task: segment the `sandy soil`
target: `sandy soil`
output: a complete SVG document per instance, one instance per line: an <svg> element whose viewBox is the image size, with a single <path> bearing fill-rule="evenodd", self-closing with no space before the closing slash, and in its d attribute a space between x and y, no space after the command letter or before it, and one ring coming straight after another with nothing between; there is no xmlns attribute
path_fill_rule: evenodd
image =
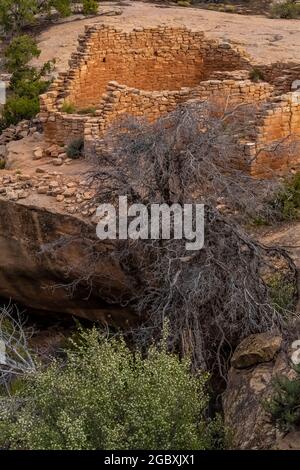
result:
<svg viewBox="0 0 300 470"><path fill-rule="evenodd" d="M103 16L58 24L41 33L38 39L42 52L37 65L56 57L58 71L64 70L67 66L70 55L76 48L78 34L82 33L86 24L101 23L112 25L127 31L140 26L171 25L186 26L194 30L202 30L206 32L208 37L216 38L243 46L254 58L256 62L267 63L279 61L295 61L300 62L300 20L293 20L271 19L260 16L249 16L211 11L190 7L163 7L153 4L135 1L126 3L106 2L101 4L101 11L123 10L122 16Z"/></svg>

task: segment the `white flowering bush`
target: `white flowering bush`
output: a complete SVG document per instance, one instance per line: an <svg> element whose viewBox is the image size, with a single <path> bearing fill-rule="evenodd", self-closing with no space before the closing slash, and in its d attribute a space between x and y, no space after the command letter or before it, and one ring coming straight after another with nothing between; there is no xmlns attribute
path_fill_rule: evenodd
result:
<svg viewBox="0 0 300 470"><path fill-rule="evenodd" d="M204 418L204 412L207 408L208 398L205 389L208 374L191 375L189 362L167 353L164 347L151 349L145 359L138 353L133 354L122 340L105 338L95 329L87 332L82 331L79 338L67 352L67 360L62 363L56 360L48 367L30 375L17 388L12 398L5 400L11 404L0 411L0 445L14 449L163 449L208 449L215 446L222 432L222 428L218 420L210 421Z"/></svg>

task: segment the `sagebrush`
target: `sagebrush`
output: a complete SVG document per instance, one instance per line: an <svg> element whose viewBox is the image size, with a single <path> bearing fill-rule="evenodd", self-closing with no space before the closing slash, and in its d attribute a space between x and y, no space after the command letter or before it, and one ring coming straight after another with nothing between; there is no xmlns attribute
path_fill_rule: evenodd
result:
<svg viewBox="0 0 300 470"><path fill-rule="evenodd" d="M160 348L151 347L145 359L139 352L132 353L121 339L108 339L94 329L90 331L81 331L78 338L67 351L67 359L63 362L56 360L47 368L42 368L28 376L15 388L13 397L2 399L0 419L0 446L15 449L118 449L122 450L145 449L207 449L222 445L224 432L219 419L211 421L204 417L208 402L206 390L207 374L201 373L191 376L189 360L181 361L178 356L167 353L162 343Z"/></svg>

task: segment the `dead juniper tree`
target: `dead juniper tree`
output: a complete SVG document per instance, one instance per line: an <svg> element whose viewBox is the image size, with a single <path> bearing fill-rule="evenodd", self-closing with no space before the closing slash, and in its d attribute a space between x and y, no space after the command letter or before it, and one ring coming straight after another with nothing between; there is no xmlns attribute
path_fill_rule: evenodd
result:
<svg viewBox="0 0 300 470"><path fill-rule="evenodd" d="M115 202L120 195L128 195L128 203L142 203L150 210L150 204L205 203L205 244L201 250L187 251L185 239L155 240L146 239L110 241L110 249L103 253L100 248L104 241L86 242L86 258L80 260L81 275L76 265L76 285L86 282L92 286L97 278L98 295L107 302L129 307L137 313L141 321L133 333L139 345L145 347L160 336L166 320L169 326L169 348L191 356L194 366L217 371L221 375L225 374L232 351L241 340L250 334L266 331L286 331L290 316L284 310L279 311L272 301L268 279L279 272L282 282L291 282L296 296L296 269L289 256L282 250L263 246L247 234L240 225L246 218L263 211L265 198L275 186L274 181L253 180L245 171L250 162L246 160L238 140L241 134L251 132L248 127L250 108L244 106L226 107L222 110L208 103L191 102L185 104L154 122L126 117L113 126L100 143L101 153L90 157L92 168L90 176L98 191L98 202ZM107 289L108 279L102 281L106 288L99 289L101 274L98 264L120 266L124 275L124 294L119 296ZM64 243L57 243L56 251L63 250ZM107 270L103 276L109 276Z"/></svg>
<svg viewBox="0 0 300 470"><path fill-rule="evenodd" d="M207 368L217 366L221 372L225 370L232 350L240 340L250 334L274 329L284 330L288 318L273 305L267 280L280 270L282 279L292 283L296 294L295 266L283 250L266 248L250 237L237 223L265 211L267 195L277 187L274 180L253 180L246 171L250 163L243 154L239 139L240 135L250 133L248 115L252 112L250 107L244 106L217 108L212 104L195 102L183 105L153 123L128 117L121 120L108 131L102 144L103 151L93 159L94 169L92 177L99 189L99 201L113 201L119 195L127 195L130 203L142 203L148 206L152 203L205 203L205 245L201 251L186 252L185 240L132 240L117 243L111 256L116 258L130 280L132 291L130 302L142 320L138 333L139 341L148 342L160 332L165 319L170 322L169 346L192 356L195 365Z"/></svg>
<svg viewBox="0 0 300 470"><path fill-rule="evenodd" d="M217 368L222 375L228 366L228 359L234 347L249 334L272 330L284 331L288 322L287 316L273 305L267 280L275 273L281 272L282 281L292 282L296 296L295 266L283 250L268 248L251 238L241 227L241 222L265 209L265 198L276 185L274 181L253 180L245 171L250 163L245 160L238 138L243 133L248 132L247 125L250 108L245 106L227 107L221 111L211 104L191 102L181 106L152 123L130 117L123 118L108 131L101 145L102 153L92 157L93 166L92 178L98 189L98 202L112 202L120 195L127 195L130 203L142 203L148 207L153 203L205 203L205 243L203 249L192 252L186 250L185 240L139 240L118 241L109 256L120 265L127 276L131 292L126 301L140 315L141 325L135 333L139 343L145 345L160 335L165 319L169 324L169 347L192 356L194 367ZM92 269L97 262L91 255L84 269ZM107 301L117 301L108 297Z"/></svg>

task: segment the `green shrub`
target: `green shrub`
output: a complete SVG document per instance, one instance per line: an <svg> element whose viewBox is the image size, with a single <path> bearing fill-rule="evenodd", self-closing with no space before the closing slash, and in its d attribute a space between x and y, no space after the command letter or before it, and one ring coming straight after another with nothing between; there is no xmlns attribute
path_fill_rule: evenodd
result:
<svg viewBox="0 0 300 470"><path fill-rule="evenodd" d="M70 102L66 101L62 104L61 109L61 111L66 113L68 114L72 114L76 113L76 109L74 104Z"/></svg>
<svg viewBox="0 0 300 470"><path fill-rule="evenodd" d="M79 138L74 140L68 145L67 150L67 155L68 157L73 159L77 159L83 156L84 146L84 142L83 138Z"/></svg>
<svg viewBox="0 0 300 470"><path fill-rule="evenodd" d="M35 20L35 16L38 11L38 0L0 0L0 25L8 32L17 32L21 30L24 26L33 24Z"/></svg>
<svg viewBox="0 0 300 470"><path fill-rule="evenodd" d="M13 449L118 449L122 450L145 449L208 449L215 445L220 446L219 437L223 431L220 421L209 421L204 418L204 412L207 407L208 399L205 389L207 374L191 375L189 361L180 361L178 357L167 353L164 348L151 348L147 357L143 358L141 354L131 352L122 340L103 338L96 329L88 332L81 331L80 338L67 353L67 361L63 364L55 361L47 368L29 376L11 399L18 403L18 407L6 407L6 411L0 415L1 445L8 445Z"/></svg>
<svg viewBox="0 0 300 470"><path fill-rule="evenodd" d="M273 306L279 311L293 310L294 306L295 299L297 292L296 286L290 280L286 279L284 275L280 273L276 274L266 280L266 283L269 289L270 296Z"/></svg>
<svg viewBox="0 0 300 470"><path fill-rule="evenodd" d="M286 181L283 188L275 197L270 203L272 209L276 211L279 217L283 220L289 220L297 218L299 213L300 203L300 173L297 173L291 178Z"/></svg>
<svg viewBox="0 0 300 470"><path fill-rule="evenodd" d="M12 77L11 82L11 94L3 108L2 117L3 126L6 127L12 124L16 124L23 119L31 119L40 111L39 96L40 94L46 91L49 85L49 81L46 81L41 78L40 73L33 68L25 68L20 72L15 72Z"/></svg>
<svg viewBox="0 0 300 470"><path fill-rule="evenodd" d="M293 19L300 17L300 5L298 4L293 0L288 0L284 3L280 3L273 5L272 9L271 10L271 15L276 18Z"/></svg>
<svg viewBox="0 0 300 470"><path fill-rule="evenodd" d="M0 24L5 30L7 32L14 34L19 33L25 26L29 26L35 23L40 13L50 13L52 6L56 10L61 17L66 17L72 14L71 4L71 0L0 0ZM93 7L94 0L89 0L87 3L89 8Z"/></svg>
<svg viewBox="0 0 300 470"><path fill-rule="evenodd" d="M0 126L4 129L5 128L12 124L16 124L23 119L31 119L40 111L39 95L45 92L49 85L49 81L42 80L39 74L33 69L28 69L21 74L16 74L11 81L11 94L7 100L2 112L2 118Z"/></svg>
<svg viewBox="0 0 300 470"><path fill-rule="evenodd" d="M6 127L12 124L16 124L24 119L32 119L39 111L39 98L31 98L24 96L13 96L8 99L5 105L3 113L3 117Z"/></svg>
<svg viewBox="0 0 300 470"><path fill-rule="evenodd" d="M45 92L51 82L43 77L51 71L52 66L52 62L46 62L40 70L27 65L32 58L40 56L40 51L37 46L34 39L26 34L13 39L5 52L7 69L13 74L10 81L10 93L7 101L3 108L0 126L3 129L12 124L16 124L23 119L30 119L36 115L39 111L39 95Z"/></svg>
<svg viewBox="0 0 300 470"><path fill-rule="evenodd" d="M5 51L6 63L7 68L12 74L10 82L10 93L7 101L3 108L0 128L3 129L12 124L17 124L20 120L33 118L39 111L39 95L46 92L50 82L43 77L52 70L52 62L46 62L40 70L27 65L32 58L40 56L40 51L37 46L34 39L26 34L13 39Z"/></svg>
<svg viewBox="0 0 300 470"><path fill-rule="evenodd" d="M270 223L270 222L267 218L262 215L258 215L258 216L251 218L249 222L250 222L250 226L260 227L269 225Z"/></svg>
<svg viewBox="0 0 300 470"><path fill-rule="evenodd" d="M250 71L249 77L250 76L251 81L257 82L263 80L264 80L264 76L261 70L255 67Z"/></svg>
<svg viewBox="0 0 300 470"><path fill-rule="evenodd" d="M96 15L98 12L98 2L94 0L83 0L83 13L86 15Z"/></svg>
<svg viewBox="0 0 300 470"><path fill-rule="evenodd" d="M15 37L5 51L6 65L7 70L11 73L17 72L21 69L25 67L30 60L35 57L39 57L41 51L39 49L34 39L27 35L20 35L22 36Z"/></svg>
<svg viewBox="0 0 300 470"><path fill-rule="evenodd" d="M294 430L300 427L300 366L293 366L298 375L295 379L290 379L284 376L277 377L273 382L273 396L268 400L263 403L266 410L271 414L272 420L282 431L286 432Z"/></svg>
<svg viewBox="0 0 300 470"><path fill-rule="evenodd" d="M16 95L23 97L33 98L38 98L40 94L44 93L47 89L50 82L41 78L40 72L38 72L33 68L29 69L23 70L21 74L14 74L11 80L11 91Z"/></svg>

